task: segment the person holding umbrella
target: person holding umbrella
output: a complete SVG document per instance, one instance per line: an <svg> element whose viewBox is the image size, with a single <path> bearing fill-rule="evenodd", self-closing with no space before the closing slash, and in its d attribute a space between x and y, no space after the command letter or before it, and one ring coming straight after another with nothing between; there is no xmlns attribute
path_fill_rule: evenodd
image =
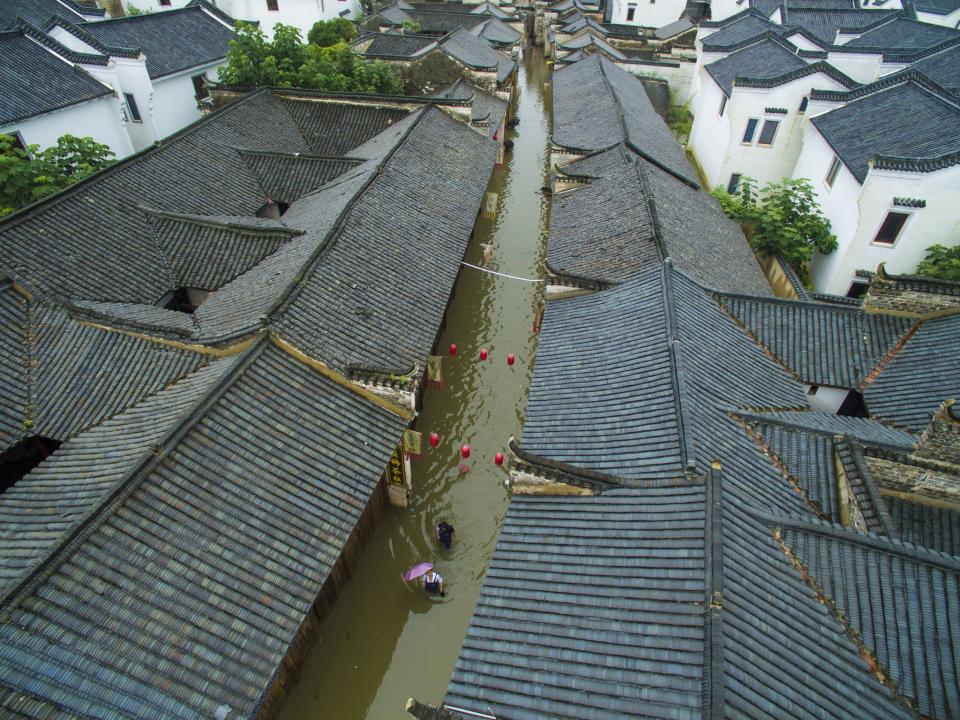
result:
<svg viewBox="0 0 960 720"><path fill-rule="evenodd" d="M439 573L435 572L431 563L418 563L410 568L402 577L406 581L418 580L426 593L429 595L434 595L445 596L445 583L442 577Z"/></svg>

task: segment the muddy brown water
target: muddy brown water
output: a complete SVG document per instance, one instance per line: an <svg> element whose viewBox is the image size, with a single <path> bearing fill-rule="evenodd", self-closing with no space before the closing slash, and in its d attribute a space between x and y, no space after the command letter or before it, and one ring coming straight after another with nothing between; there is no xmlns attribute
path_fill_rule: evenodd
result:
<svg viewBox="0 0 960 720"><path fill-rule="evenodd" d="M297 685L291 689L279 716L283 720L325 718L387 720L410 718L403 710L408 697L435 704L441 702L470 619L507 505L506 470L495 466L494 454L506 451L510 435L519 436L538 338L531 330L536 305L542 300L543 285L504 279L464 267L456 285L438 348L458 344L457 358L444 361L445 387L426 390L416 427L426 435L435 430L442 436L438 449L426 448L423 460L414 463L412 507L405 510L390 508L380 521L356 569L324 623ZM516 143L503 168L495 169L489 190L500 193L496 218L480 218L465 260L483 265L482 243L492 243L491 269L521 277L542 277L549 201L540 193L547 165L550 131L549 71L538 48L526 48L520 68L515 115L521 123L507 135ZM433 561L448 584L447 597L435 602L401 580L400 574L413 563ZM457 534L453 550L443 551L433 537L434 524L443 518L454 524ZM459 473L461 444L470 443L469 473ZM481 347L490 351L486 363L478 359ZM512 368L505 360L511 352L518 358Z"/></svg>

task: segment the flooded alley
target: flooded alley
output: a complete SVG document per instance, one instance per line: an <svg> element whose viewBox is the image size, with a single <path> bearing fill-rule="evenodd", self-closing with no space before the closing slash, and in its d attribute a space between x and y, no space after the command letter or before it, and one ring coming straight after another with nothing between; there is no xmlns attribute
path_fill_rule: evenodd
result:
<svg viewBox="0 0 960 720"><path fill-rule="evenodd" d="M440 446L426 449L422 460L413 462L413 495L410 509L387 509L355 571L324 623L298 684L291 689L280 715L283 720L329 717L333 709L340 720L405 718L404 703L409 696L438 704L442 699L469 622L507 505L506 469L494 466L494 454L507 451L508 438L519 433L538 340L532 331L535 309L542 299L542 286L464 267L457 282L437 351L445 355L451 342L459 347L456 358L445 357L443 389L426 388L416 428L426 436L435 431L441 436ZM480 217L466 259L471 264L484 265L483 243L493 246L489 269L524 278L542 277L549 200L540 193L548 156L550 129L549 71L538 48L526 48L520 65L515 116L521 122L508 136L516 143L503 168L495 168L489 191L499 193L496 218ZM433 561L448 583L447 597L434 602L399 577L406 568L417 561ZM451 552L442 551L433 536L434 524L444 518L456 527L456 541ZM472 449L467 472L460 472L460 446L467 442ZM505 359L511 352L518 358L511 368ZM480 348L490 351L487 361L480 361Z"/></svg>

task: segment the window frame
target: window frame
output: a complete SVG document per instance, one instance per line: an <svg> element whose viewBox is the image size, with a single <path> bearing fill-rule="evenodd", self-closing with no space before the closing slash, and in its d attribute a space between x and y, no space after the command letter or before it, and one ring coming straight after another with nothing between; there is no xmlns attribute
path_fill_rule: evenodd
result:
<svg viewBox="0 0 960 720"><path fill-rule="evenodd" d="M760 124L761 118L748 118L747 124L741 139L741 145L753 145L757 130Z"/></svg>
<svg viewBox="0 0 960 720"><path fill-rule="evenodd" d="M870 244L879 247L888 248L892 248L896 246L902 236L914 213L905 211L901 209L888 209L874 233ZM891 216L902 216L903 220L896 232L891 242L883 242L878 240L881 232L887 223Z"/></svg>
<svg viewBox="0 0 960 720"><path fill-rule="evenodd" d="M129 122L142 123L143 120L134 94L124 92L123 95L126 109L129 116Z"/></svg>
<svg viewBox="0 0 960 720"><path fill-rule="evenodd" d="M637 6L635 3L627 4L626 22L631 22L635 21Z"/></svg>
<svg viewBox="0 0 960 720"><path fill-rule="evenodd" d="M723 118L727 102L727 97L725 93L721 89L721 101L718 112L718 117Z"/></svg>
<svg viewBox="0 0 960 720"><path fill-rule="evenodd" d="M836 181L836 179L842 166L842 162L838 155L834 154L833 158L823 181L825 185L828 189L832 189Z"/></svg>
<svg viewBox="0 0 960 720"><path fill-rule="evenodd" d="M737 193L743 177L743 173L731 173L730 179L728 180L727 187L727 192L732 195Z"/></svg>
<svg viewBox="0 0 960 720"><path fill-rule="evenodd" d="M193 84L195 92L195 99L199 102L210 97L209 92L206 87L206 73L199 73L199 74L191 76L191 80Z"/></svg>
<svg viewBox="0 0 960 720"><path fill-rule="evenodd" d="M764 122L761 128L755 144L756 146L770 148L774 145L781 121L767 118L763 118ZM763 136L766 129L769 124L774 124L773 133L768 143L762 141Z"/></svg>
<svg viewBox="0 0 960 720"><path fill-rule="evenodd" d="M158 3L160 7L171 7L171 0L158 0Z"/></svg>
<svg viewBox="0 0 960 720"><path fill-rule="evenodd" d="M268 12L279 12L279 0L266 0L266 6Z"/></svg>

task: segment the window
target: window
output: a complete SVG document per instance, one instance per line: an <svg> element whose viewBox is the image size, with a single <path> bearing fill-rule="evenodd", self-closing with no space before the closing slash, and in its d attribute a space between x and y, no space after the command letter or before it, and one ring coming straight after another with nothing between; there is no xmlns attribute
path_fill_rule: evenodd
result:
<svg viewBox="0 0 960 720"><path fill-rule="evenodd" d="M26 146L19 131L15 131L7 134L11 141L14 148L22 150L26 150Z"/></svg>
<svg viewBox="0 0 960 720"><path fill-rule="evenodd" d="M274 11L274 12L279 10L278 4L278 0L266 0L267 10L270 11Z"/></svg>
<svg viewBox="0 0 960 720"><path fill-rule="evenodd" d="M205 99L209 96L206 86L205 76L202 73L191 77L195 93L195 96L198 101Z"/></svg>
<svg viewBox="0 0 960 720"><path fill-rule="evenodd" d="M752 118L748 120L744 134L742 139L742 143L752 143L759 120Z"/></svg>
<svg viewBox="0 0 960 720"><path fill-rule="evenodd" d="M889 211L886 216L882 224L873 241L876 244L893 246L898 238L906 222L909 217L908 213Z"/></svg>
<svg viewBox="0 0 960 720"><path fill-rule="evenodd" d="M722 95L720 104L718 112L718 116L722 117L724 113L727 100L726 95Z"/></svg>
<svg viewBox="0 0 960 720"><path fill-rule="evenodd" d="M634 21L637 6L634 4L630 4L627 8L626 22L630 22Z"/></svg>
<svg viewBox="0 0 960 720"><path fill-rule="evenodd" d="M799 108L799 113L803 113L807 110L808 102L809 98L805 96L805 97L802 98Z"/></svg>
<svg viewBox="0 0 960 720"><path fill-rule="evenodd" d="M761 130L757 145L772 146L779 124L779 121L771 120L765 120L764 124Z"/></svg>
<svg viewBox="0 0 960 720"><path fill-rule="evenodd" d="M732 173L727 188L728 193L735 194L738 190L742 175L738 173Z"/></svg>
<svg viewBox="0 0 960 720"><path fill-rule="evenodd" d="M126 105L131 121L136 122L142 122L142 120L134 95L129 93L124 93Z"/></svg>
<svg viewBox="0 0 960 720"><path fill-rule="evenodd" d="M159 5L162 7L167 7L171 6L171 0L159 0Z"/></svg>
<svg viewBox="0 0 960 720"><path fill-rule="evenodd" d="M862 298L867 292L869 288L869 284L861 281L853 281L850 286L845 297L857 299Z"/></svg>
<svg viewBox="0 0 960 720"><path fill-rule="evenodd" d="M831 163L824 181L827 187L832 187L839 172L841 166L841 162L838 156L835 155Z"/></svg>
<svg viewBox="0 0 960 720"><path fill-rule="evenodd" d="M806 392L806 394L811 396L816 395L818 391L820 386L815 384L809 386Z"/></svg>

